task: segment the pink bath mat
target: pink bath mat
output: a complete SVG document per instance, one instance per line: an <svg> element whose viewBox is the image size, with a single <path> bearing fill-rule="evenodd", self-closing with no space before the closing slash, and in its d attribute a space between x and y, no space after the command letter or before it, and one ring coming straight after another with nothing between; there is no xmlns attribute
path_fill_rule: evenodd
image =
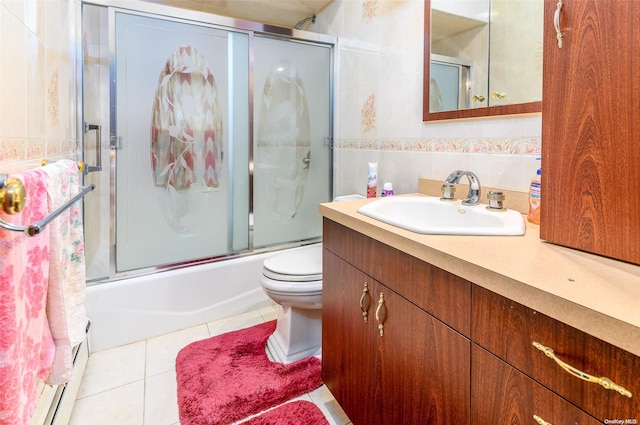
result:
<svg viewBox="0 0 640 425"><path fill-rule="evenodd" d="M176 361L177 387L180 425L208 425L229 424L278 405L317 388L322 384L321 375L321 361L313 356L290 364L274 363L269 360L265 351L267 339L274 332L276 321L270 321L265 323L192 343L183 348L178 354Z"/></svg>
<svg viewBox="0 0 640 425"><path fill-rule="evenodd" d="M328 425L326 418L316 405L307 401L297 401L284 404L274 409L264 413L248 421L242 423L242 425Z"/></svg>

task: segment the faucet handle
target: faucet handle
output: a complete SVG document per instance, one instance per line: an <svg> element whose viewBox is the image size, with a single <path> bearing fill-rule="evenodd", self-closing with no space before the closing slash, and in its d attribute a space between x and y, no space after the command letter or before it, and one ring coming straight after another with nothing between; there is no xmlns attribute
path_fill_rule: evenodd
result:
<svg viewBox="0 0 640 425"><path fill-rule="evenodd" d="M503 210L503 203L505 196L502 191L488 191L487 197L489 201L489 205L486 209L495 210Z"/></svg>
<svg viewBox="0 0 640 425"><path fill-rule="evenodd" d="M441 187L442 197L439 199L449 201L455 200L454 194L456 189L455 188L455 184L449 182L445 182Z"/></svg>

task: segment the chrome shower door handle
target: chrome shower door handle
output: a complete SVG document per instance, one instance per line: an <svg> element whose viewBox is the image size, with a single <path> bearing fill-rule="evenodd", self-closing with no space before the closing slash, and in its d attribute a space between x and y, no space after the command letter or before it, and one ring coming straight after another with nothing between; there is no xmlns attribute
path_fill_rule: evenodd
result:
<svg viewBox="0 0 640 425"><path fill-rule="evenodd" d="M84 173L87 174L91 172L102 171L102 164L101 166L102 158L101 133L101 125L89 124L85 123L84 129L85 133L92 131L96 131L96 141L95 145L96 153L96 165L86 165L84 169Z"/></svg>
<svg viewBox="0 0 640 425"><path fill-rule="evenodd" d="M311 161L310 154L311 154L310 150L309 150L305 158L302 159L302 165L303 163L302 169L309 169Z"/></svg>

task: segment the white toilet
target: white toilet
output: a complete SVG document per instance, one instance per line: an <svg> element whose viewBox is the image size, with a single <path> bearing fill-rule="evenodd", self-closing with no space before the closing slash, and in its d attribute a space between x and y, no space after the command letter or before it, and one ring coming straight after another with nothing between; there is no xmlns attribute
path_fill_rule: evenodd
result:
<svg viewBox="0 0 640 425"><path fill-rule="evenodd" d="M270 257L264 260L262 274L260 280L262 288L271 299L279 305L276 330L268 339L267 347L276 362L289 363L311 356L321 356L321 346L322 264L322 245L318 244L290 250Z"/></svg>

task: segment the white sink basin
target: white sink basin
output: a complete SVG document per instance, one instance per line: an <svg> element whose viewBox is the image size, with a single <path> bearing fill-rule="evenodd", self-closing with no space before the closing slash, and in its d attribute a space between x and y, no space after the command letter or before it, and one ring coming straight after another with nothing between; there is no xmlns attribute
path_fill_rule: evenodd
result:
<svg viewBox="0 0 640 425"><path fill-rule="evenodd" d="M439 197L421 196L395 196L378 199L358 209L359 213L383 222L414 232L424 234L455 235L525 235L525 221L522 214L513 210L491 211L483 204L472 206L461 205L461 201L442 201Z"/></svg>

